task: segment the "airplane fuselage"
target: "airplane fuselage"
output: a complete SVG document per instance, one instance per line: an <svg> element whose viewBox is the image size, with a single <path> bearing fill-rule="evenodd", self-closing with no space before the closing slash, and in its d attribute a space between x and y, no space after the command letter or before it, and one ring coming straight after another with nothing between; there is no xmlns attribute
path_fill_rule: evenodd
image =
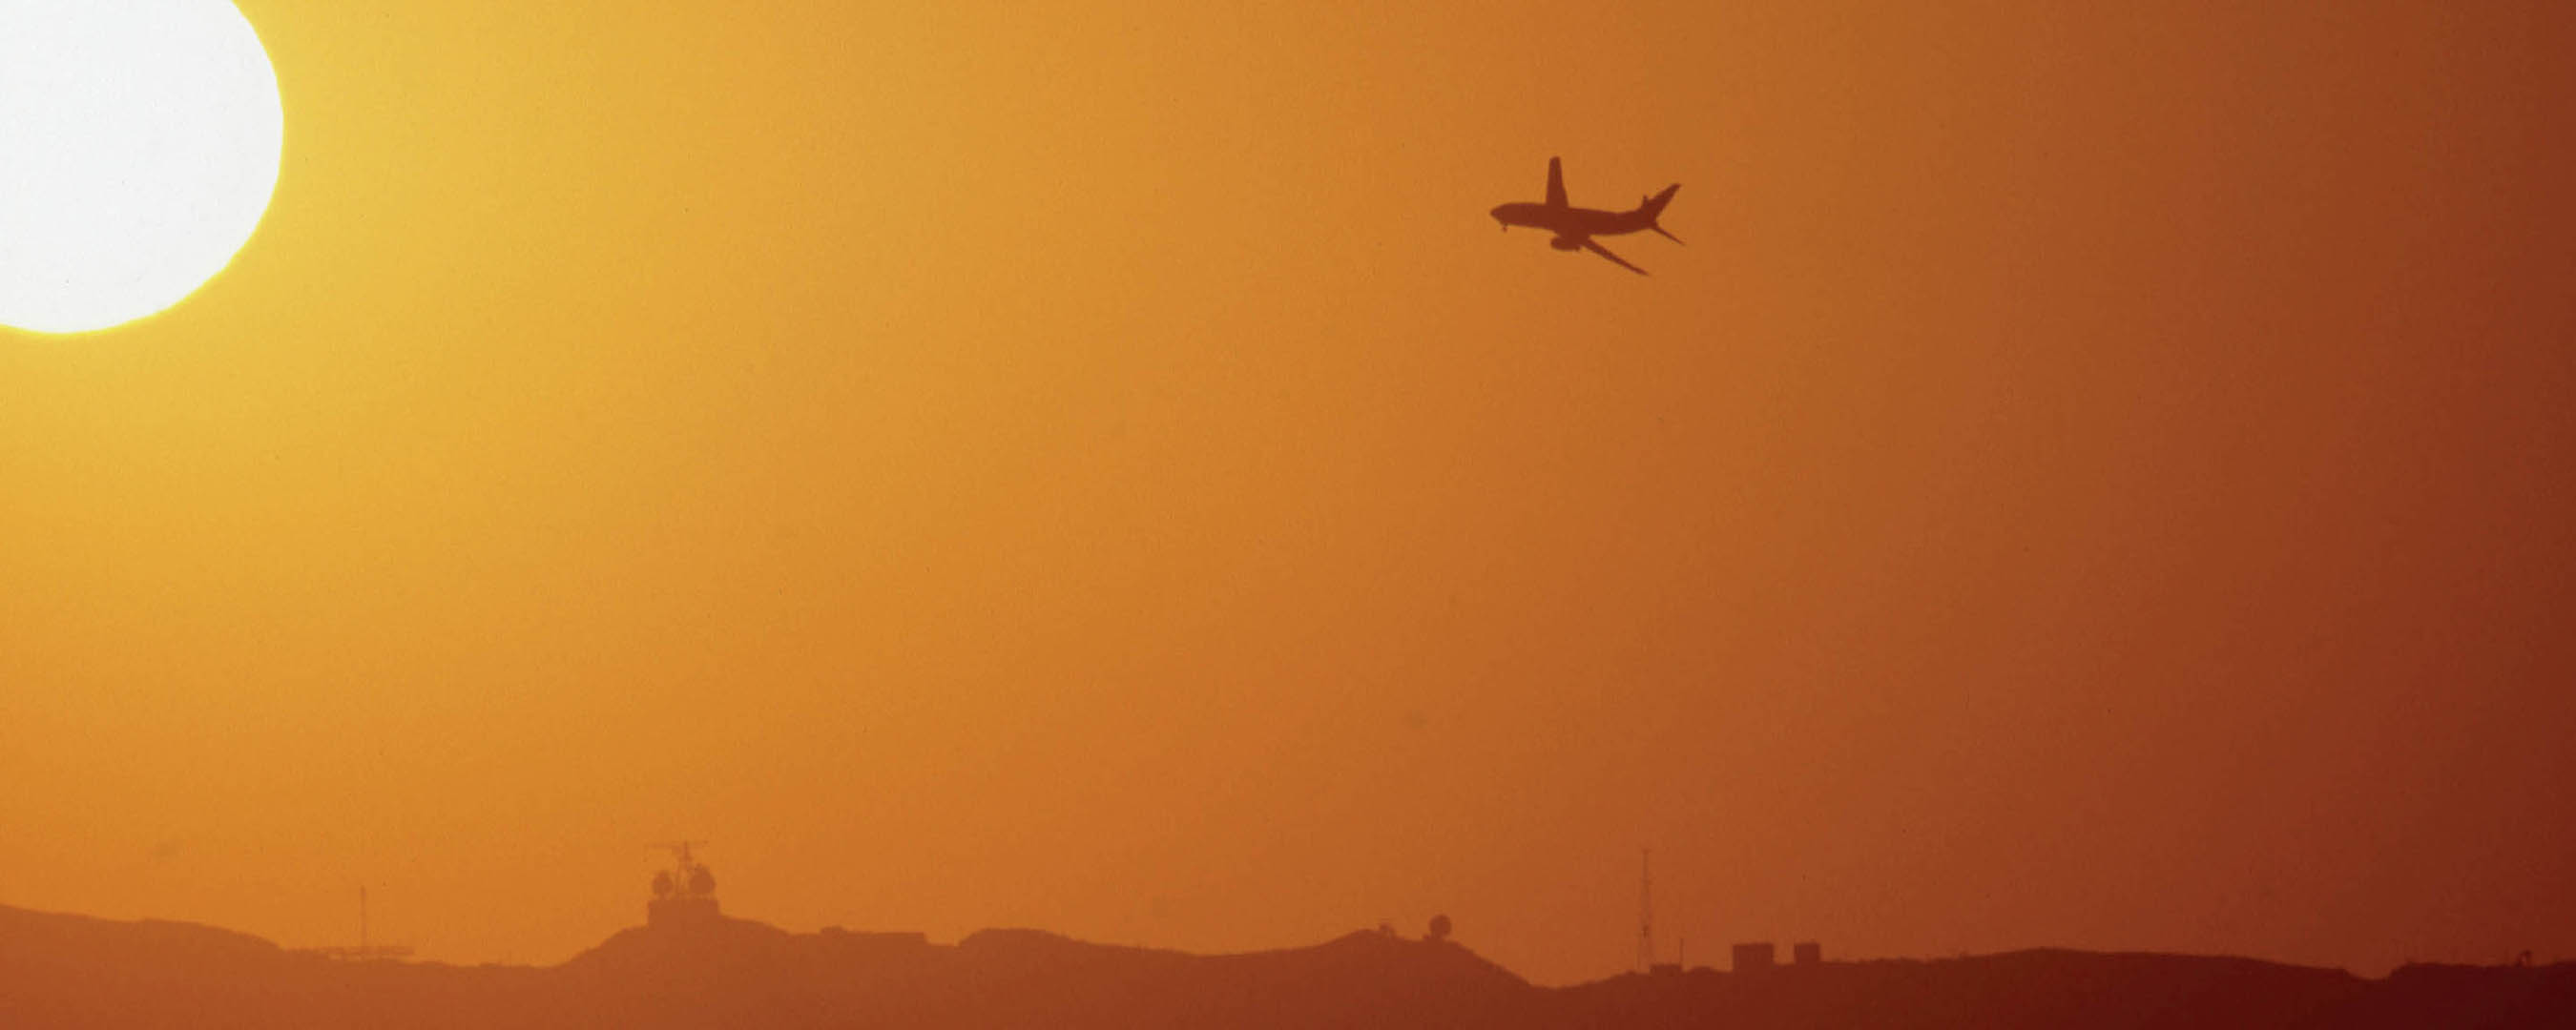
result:
<svg viewBox="0 0 2576 1030"><path fill-rule="evenodd" d="M1492 209L1491 214L1505 228L1519 226L1546 230L1559 236L1579 239L1599 235L1618 235L1636 232L1647 228L1650 220L1637 211L1614 212L1583 208L1551 206L1543 203L1518 202L1502 204Z"/></svg>

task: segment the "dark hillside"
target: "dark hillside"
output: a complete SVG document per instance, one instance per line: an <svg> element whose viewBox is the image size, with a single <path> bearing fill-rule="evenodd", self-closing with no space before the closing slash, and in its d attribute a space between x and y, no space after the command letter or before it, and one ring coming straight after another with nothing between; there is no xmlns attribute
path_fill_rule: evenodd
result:
<svg viewBox="0 0 2576 1030"><path fill-rule="evenodd" d="M2382 981L2249 959L2043 950L1943 960L1825 963L1736 976L1709 971L1614 978L1559 990L1535 987L1459 945L1363 931L1307 948L1215 956L1092 944L1033 930L984 930L948 947L911 934L789 933L748 920L719 918L688 926L627 929L562 965L546 968L329 961L228 931L164 922L125 923L0 908L0 1025L11 1028L306 1027L904 1027L924 1030L1381 1027L1572 1028L1845 1028L1849 1030L2250 1028L2576 1027L2576 964L2529 968L2409 966Z"/></svg>

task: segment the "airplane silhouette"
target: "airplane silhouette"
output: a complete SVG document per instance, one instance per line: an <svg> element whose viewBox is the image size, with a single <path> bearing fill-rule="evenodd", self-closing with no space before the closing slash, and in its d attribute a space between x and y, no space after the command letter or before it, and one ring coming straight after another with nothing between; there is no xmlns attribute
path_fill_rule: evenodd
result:
<svg viewBox="0 0 2576 1030"><path fill-rule="evenodd" d="M1643 198L1639 207L1627 212L1616 212L1570 207L1563 183L1560 160L1550 157L1545 203L1506 203L1493 208L1490 213L1506 231L1514 225L1548 230L1556 234L1549 246L1560 251L1589 250L1622 267L1642 275L1647 273L1591 239L1597 235L1615 235L1650 229L1677 243L1683 242L1657 225L1657 218L1673 198L1680 185L1674 184L1655 195Z"/></svg>

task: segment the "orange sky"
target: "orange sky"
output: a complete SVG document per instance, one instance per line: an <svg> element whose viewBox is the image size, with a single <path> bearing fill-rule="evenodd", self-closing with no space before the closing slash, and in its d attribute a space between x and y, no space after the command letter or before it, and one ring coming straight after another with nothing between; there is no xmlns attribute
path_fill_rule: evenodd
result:
<svg viewBox="0 0 2576 1030"><path fill-rule="evenodd" d="M2240 953L2376 971L2398 961L2576 953L2575 649L2576 183L2576 17L2564 3L1714 4L976 4L242 1L279 67L289 142L274 209L231 271L166 316L88 338L0 334L0 904L230 925L294 945L342 942L356 884L372 886L377 931L446 961L557 961L640 918L655 839L706 836L729 911L778 924L962 932L998 924L1209 951L1281 946L1447 911L1466 944L1544 983L1607 975L1633 956L1636 848L1656 848L1660 926L1705 959L1734 939L1823 939L1830 955L1926 955L2041 945ZM1678 179L1672 231L1615 242L1651 279L1493 227L1487 207L1540 196L1546 158L1562 154L1575 203L1617 206Z"/></svg>

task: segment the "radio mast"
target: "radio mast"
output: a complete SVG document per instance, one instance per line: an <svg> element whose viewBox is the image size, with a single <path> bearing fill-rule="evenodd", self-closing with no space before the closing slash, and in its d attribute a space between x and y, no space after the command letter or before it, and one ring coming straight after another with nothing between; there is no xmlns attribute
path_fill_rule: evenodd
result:
<svg viewBox="0 0 2576 1030"><path fill-rule="evenodd" d="M1637 970L1641 973L1652 973L1654 964L1654 953L1652 923L1651 882L1651 849L1641 849L1641 875Z"/></svg>
<svg viewBox="0 0 2576 1030"><path fill-rule="evenodd" d="M414 949L406 945L374 945L369 938L368 902L367 889L363 885L358 888L358 937L356 946L319 947L294 949L296 953L314 955L338 961L380 961L405 959L412 956Z"/></svg>

